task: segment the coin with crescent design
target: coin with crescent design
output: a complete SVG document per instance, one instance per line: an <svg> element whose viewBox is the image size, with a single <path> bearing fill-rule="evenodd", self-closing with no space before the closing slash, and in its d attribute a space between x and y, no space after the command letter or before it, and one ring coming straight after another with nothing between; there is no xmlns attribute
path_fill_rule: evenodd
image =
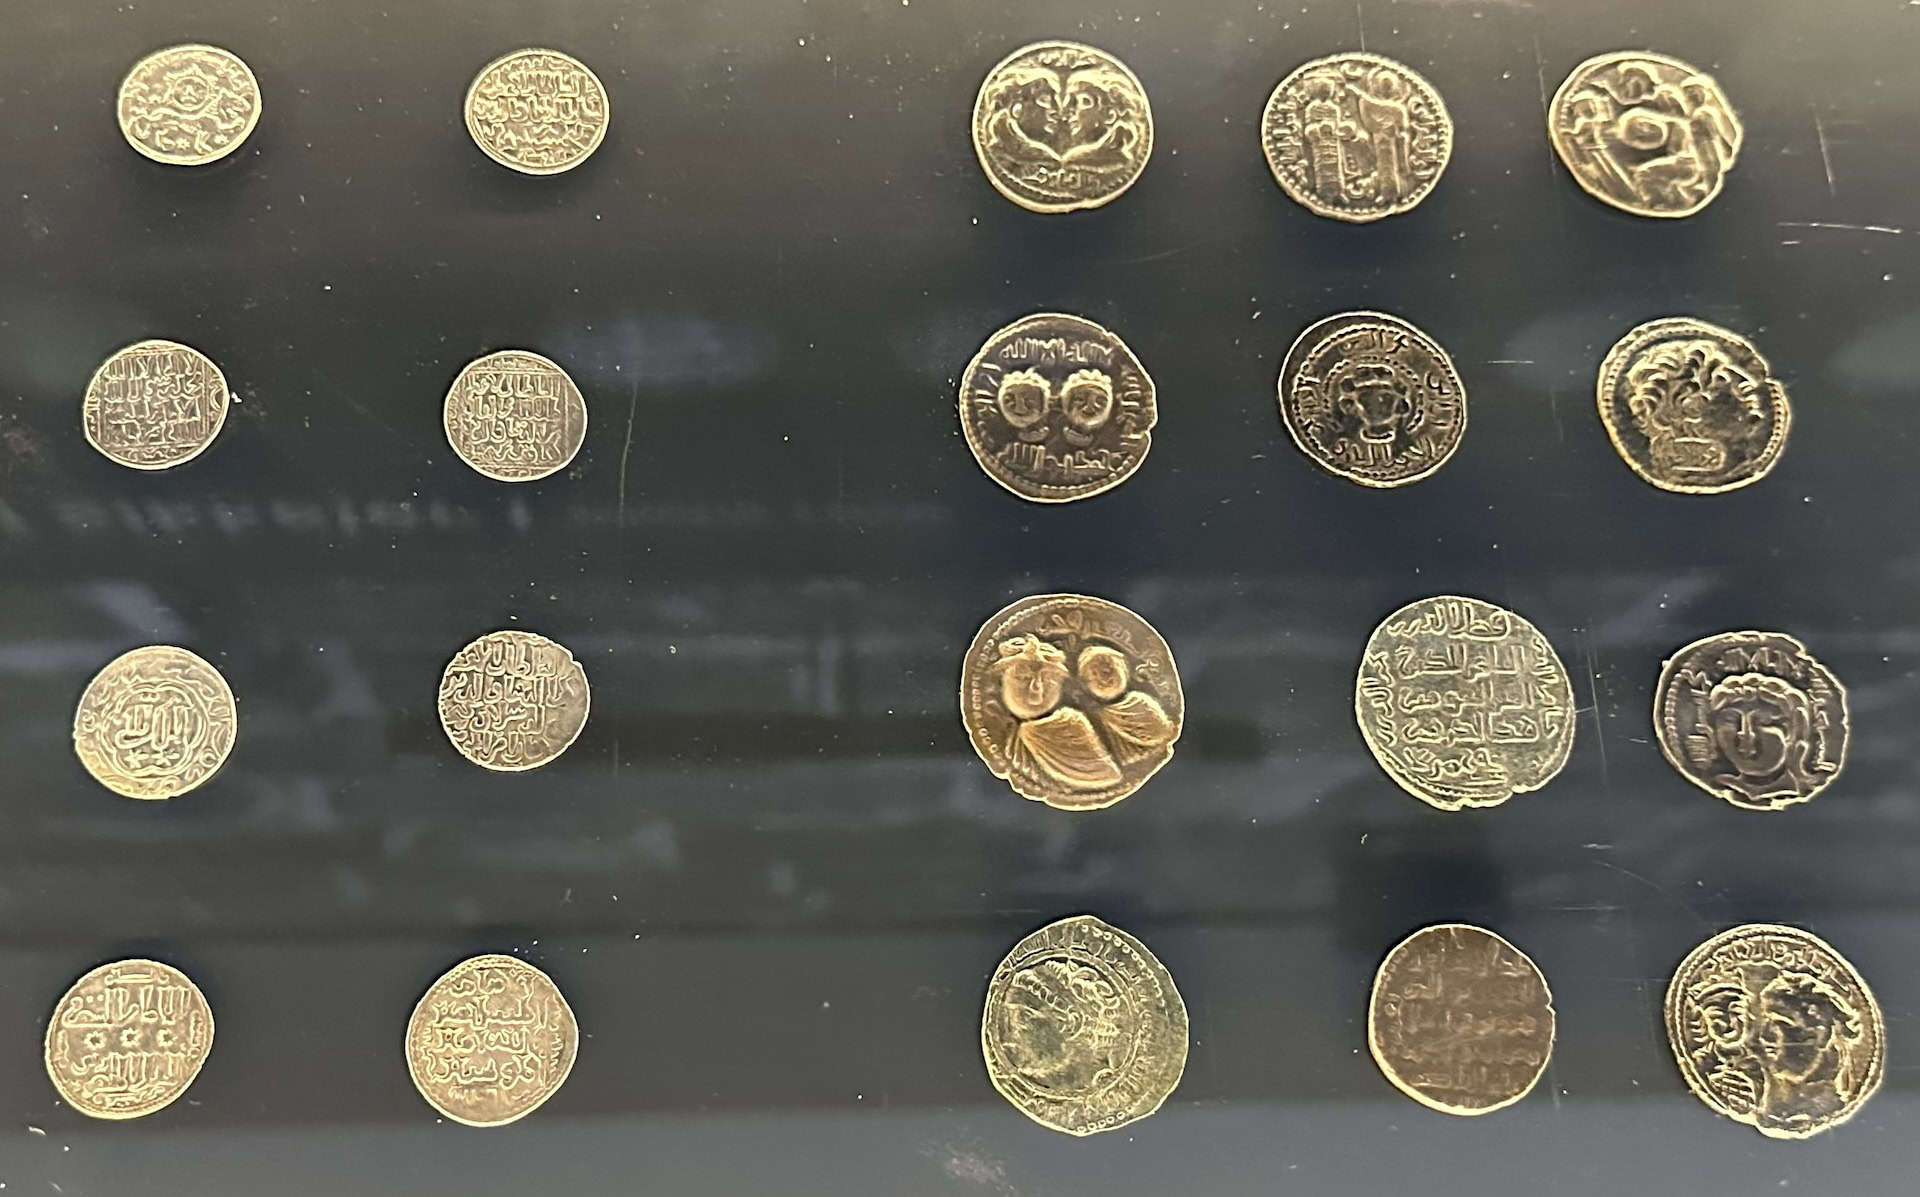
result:
<svg viewBox="0 0 1920 1197"><path fill-rule="evenodd" d="M405 1055L410 1076L423 1098L443 1116L471 1127L495 1127L518 1121L541 1106L558 1091L570 1073L577 1056L580 1032L573 1012L552 979L537 967L507 955L479 955L461 962L433 983L414 1009L406 1030Z"/></svg>
<svg viewBox="0 0 1920 1197"><path fill-rule="evenodd" d="M60 1097L76 1110L95 1119L120 1120L142 1117L164 1108L184 1094L204 1066L213 1044L214 1024L208 1000L190 978L167 964L145 959L125 959L101 965L78 979L58 1002L48 1020L44 1054L46 1070Z"/></svg>
<svg viewBox="0 0 1920 1197"><path fill-rule="evenodd" d="M594 72L578 59L554 49L528 48L507 53L484 66L469 86L464 103L465 124L476 145L497 163L528 175L554 175L578 167L600 146L608 130L610 114L607 92Z"/></svg>
<svg viewBox="0 0 1920 1197"><path fill-rule="evenodd" d="M1719 194L1741 148L1744 129L1726 95L1711 77L1679 59L1643 50L1603 54L1579 64L1562 84L1548 107L1548 134L1554 149L1583 191L1613 207L1642 217L1677 218L1700 212Z"/></svg>
<svg viewBox="0 0 1920 1197"><path fill-rule="evenodd" d="M1056 213L1097 207L1112 201L1134 184L1146 167L1153 147L1153 118L1144 85L1120 60L1101 50L1071 41L1044 41L1016 49L989 72L978 93L971 123L974 150L990 182L1004 197L1033 212Z"/></svg>
<svg viewBox="0 0 1920 1197"><path fill-rule="evenodd" d="M158 49L139 60L120 83L116 106L119 127L129 144L142 155L164 164L194 166L214 162L237 150L256 127L262 110L259 83L245 62L227 49L201 44L181 44Z"/></svg>
<svg viewBox="0 0 1920 1197"><path fill-rule="evenodd" d="M470 762L491 770L507 772L527 771L544 765L561 755L576 739L589 717L590 691L584 669L569 650L547 637L523 630L511 629L487 633L462 648L447 666L441 679L437 705L442 728L457 751Z"/></svg>
<svg viewBox="0 0 1920 1197"><path fill-rule="evenodd" d="M89 444L113 462L135 469L153 471L178 466L204 453L221 430L228 412L230 395L226 377L208 357L183 343L156 339L139 342L116 351L97 368L88 383L82 406L83 431Z"/></svg>
<svg viewBox="0 0 1920 1197"><path fill-rule="evenodd" d="M230 687L215 667L191 651L176 646L154 645L134 649L112 660L95 675L81 695L74 716L73 741L76 754L91 776L116 794L135 799L169 799L187 793L213 778L232 752L237 728L237 707Z"/></svg>
<svg viewBox="0 0 1920 1197"><path fill-rule="evenodd" d="M476 471L497 481L524 482L546 477L570 465L584 441L588 413L582 393L567 372L552 360L528 350L509 350L490 353L467 364L456 377L444 401L443 418L448 441L457 454Z"/></svg>
<svg viewBox="0 0 1920 1197"><path fill-rule="evenodd" d="M1282 420L1294 442L1316 465L1349 481L1375 488L1398 487L1425 479L1446 464L1461 444L1468 423L1465 387L1450 357L1435 340L1405 319L1381 312L1357 311L1328 317L1306 328L1290 349L1280 371L1278 401Z"/></svg>
<svg viewBox="0 0 1920 1197"><path fill-rule="evenodd" d="M1792 414L1787 392L1757 349L1741 335L1694 318L1676 317L1647 322L1633 329L1610 350L1599 371L1597 393L1600 418L1616 451L1639 478L1663 490L1693 494L1719 493L1750 485L1766 475L1780 459L1788 441Z"/></svg>
<svg viewBox="0 0 1920 1197"><path fill-rule="evenodd" d="M1435 187L1451 156L1454 124L1438 92L1426 79L1402 63L1374 54L1344 53L1307 62L1283 79L1271 94L1262 118L1261 137L1268 164L1277 182L1290 197L1319 216L1366 223L1413 209Z"/></svg>

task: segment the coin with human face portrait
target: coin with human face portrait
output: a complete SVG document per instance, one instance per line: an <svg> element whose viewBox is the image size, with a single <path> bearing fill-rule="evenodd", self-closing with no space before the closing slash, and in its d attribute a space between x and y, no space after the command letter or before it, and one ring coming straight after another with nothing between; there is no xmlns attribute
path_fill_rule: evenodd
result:
<svg viewBox="0 0 1920 1197"><path fill-rule="evenodd" d="M43 1063L57 1092L72 1108L90 1117L113 1121L151 1115L184 1095L210 1055L215 1030L211 1011L203 992L183 973L170 965L146 959L125 959L101 965L75 981L48 1017Z"/></svg>
<svg viewBox="0 0 1920 1197"><path fill-rule="evenodd" d="M552 175L571 170L587 160L603 142L609 126L609 101L600 79L582 61L554 49L528 48L511 52L485 65L471 83L463 105L466 126L475 144L493 161L527 175Z"/></svg>
<svg viewBox="0 0 1920 1197"><path fill-rule="evenodd" d="M1464 385L1450 357L1433 338L1403 318L1380 312L1356 311L1323 318L1302 332L1285 357L1279 377L1278 401L1283 423L1298 448L1318 466L1349 481L1373 488L1402 487L1429 477L1449 461L1465 437L1468 403Z"/></svg>
<svg viewBox="0 0 1920 1197"><path fill-rule="evenodd" d="M1344 53L1307 62L1283 79L1271 94L1261 122L1262 145L1275 180L1291 198L1318 215L1355 222L1368 222L1411 210L1432 191L1450 159L1454 124L1439 94L1426 79L1402 63L1374 54Z"/></svg>
<svg viewBox="0 0 1920 1197"><path fill-rule="evenodd" d="M102 785L124 797L152 800L173 798L206 784L225 766L238 731L235 698L222 674L211 664L186 648L153 644L128 651L104 666L87 685L76 707L73 726L73 748L84 767Z"/></svg>
<svg viewBox="0 0 1920 1197"><path fill-rule="evenodd" d="M566 371L551 359L525 349L492 352L465 365L451 385L443 405L443 422L448 442L463 461L480 473L497 481L524 482L545 478L569 466L583 444L588 414L582 393Z"/></svg>
<svg viewBox="0 0 1920 1197"><path fill-rule="evenodd" d="M259 83L245 62L227 49L201 44L181 44L158 49L136 62L121 83L115 106L120 128L128 143L143 156L168 165L197 166L214 162L237 150L258 124L261 108Z"/></svg>
<svg viewBox="0 0 1920 1197"><path fill-rule="evenodd" d="M1640 50L1603 54L1583 62L1571 72L1548 105L1548 133L1553 148L1584 192L1616 208L1643 217L1680 218L1699 212L1719 194L1744 142L1742 125L1726 95L1711 77L1679 59Z"/></svg>
<svg viewBox="0 0 1920 1197"><path fill-rule="evenodd" d="M553 980L537 967L509 955L481 955L464 960L434 982L418 1002L406 1029L405 1056L410 1076L423 1098L443 1116L472 1127L495 1127L522 1119L549 1100L567 1079L578 1055L579 1029L573 1012Z"/></svg>
<svg viewBox="0 0 1920 1197"><path fill-rule="evenodd" d="M1604 360L1598 376L1597 399L1601 420L1615 449L1637 476L1656 487L1677 493L1708 494L1730 491L1758 482L1779 462L1787 443L1793 416L1787 393L1755 346L1737 333L1694 318L1676 317L1651 321L1634 328L1613 347Z"/></svg>
<svg viewBox="0 0 1920 1197"><path fill-rule="evenodd" d="M1006 57L989 72L978 93L972 117L972 140L978 159L992 185L1009 200L1034 212L1057 213L1103 206L1131 187L1143 172L1153 149L1154 122L1144 86L1126 65L1104 51L1071 41L1048 41L1025 46Z"/></svg>

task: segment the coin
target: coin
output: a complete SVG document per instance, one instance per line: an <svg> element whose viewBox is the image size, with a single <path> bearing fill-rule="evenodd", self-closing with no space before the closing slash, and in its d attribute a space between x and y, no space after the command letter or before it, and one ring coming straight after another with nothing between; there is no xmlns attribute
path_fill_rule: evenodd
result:
<svg viewBox="0 0 1920 1197"><path fill-rule="evenodd" d="M455 379L445 399L443 417L448 442L463 461L480 473L498 481L521 482L544 478L570 465L583 442L588 417L583 396L567 372L554 361L531 351L511 350L490 353L467 364Z"/></svg>
<svg viewBox="0 0 1920 1197"><path fill-rule="evenodd" d="M89 773L106 788L131 799L167 799L189 792L211 779L229 759L238 727L235 699L226 681L214 666L187 649L155 644L134 649L109 662L87 685L75 710L73 736L75 752Z"/></svg>
<svg viewBox="0 0 1920 1197"><path fill-rule="evenodd" d="M483 67L471 84L464 100L465 123L477 146L497 163L528 175L553 175L569 170L584 162L603 142L609 123L609 99L598 77L582 62L554 49L527 48L508 53Z"/></svg>
<svg viewBox="0 0 1920 1197"><path fill-rule="evenodd" d="M1548 137L1561 160L1585 192L1623 211L1646 217L1679 218L1699 212L1718 195L1741 147L1744 130L1721 87L1710 77L1679 59L1640 50L1601 54L1582 63L1565 79L1548 108Z"/></svg>
<svg viewBox="0 0 1920 1197"><path fill-rule="evenodd" d="M1700 494L1725 492L1751 484L1767 474L1783 454L1791 424L1791 409L1785 389L1755 347L1741 335L1694 318L1672 317L1641 324L1610 350L1598 374L1597 398L1601 419L1617 452L1640 478L1667 491Z"/></svg>
<svg viewBox="0 0 1920 1197"><path fill-rule="evenodd" d="M977 633L962 663L960 692L963 722L974 748L991 771L1022 796L1064 810L1086 810L1110 806L1133 794L1170 759L1183 724L1184 700L1170 648L1143 618L1119 604L1079 594L1048 594L1021 599L997 612Z"/></svg>
<svg viewBox="0 0 1920 1197"><path fill-rule="evenodd" d="M535 1111L557 1092L567 1078L578 1054L579 1031L575 1016L551 978L540 969L509 955L479 955L461 962L428 987L409 1018L404 1049L409 1073L421 1096L443 1116L468 1126L489 1127L509 1124Z"/></svg>
<svg viewBox="0 0 1920 1197"><path fill-rule="evenodd" d="M258 124L262 102L257 80L245 62L226 49L200 44L182 44L156 50L138 61L121 82L116 107L120 129L130 145L146 157L165 164L191 166L214 162L237 150Z"/></svg>
<svg viewBox="0 0 1920 1197"><path fill-rule="evenodd" d="M1885 1024L1878 1002L1857 970L1834 948L1806 930L1775 924L1747 924L1722 932L1699 945L1682 961L1667 990L1664 1009L1669 1042L1688 1088L1714 1111L1774 1138L1804 1139L1847 1121L1879 1089L1885 1073Z"/></svg>
<svg viewBox="0 0 1920 1197"><path fill-rule="evenodd" d="M1044 41L1016 49L989 72L978 94L971 121L973 147L990 182L1004 197L1033 212L1054 213L1099 207L1118 197L1140 177L1152 152L1154 135L1151 109L1142 82L1120 60L1096 48L1069 41Z"/></svg>
<svg viewBox="0 0 1920 1197"><path fill-rule="evenodd" d="M1080 1137L1124 1126L1154 1113L1179 1084L1188 1054L1188 1012L1168 971L1139 940L1095 917L1083 914L1058 921L1025 936L1003 959L990 979L982 1019L982 1049L993 1088L1022 1113L1051 1129Z"/></svg>
<svg viewBox="0 0 1920 1197"><path fill-rule="evenodd" d="M1307 62L1283 79L1271 94L1262 118L1261 138L1268 164L1277 182L1292 199L1318 215L1356 222L1369 222L1413 209L1435 187L1450 158L1454 124L1440 96L1430 83L1406 65L1372 53L1344 53Z"/></svg>
<svg viewBox="0 0 1920 1197"><path fill-rule="evenodd" d="M99 1119L120 1120L148 1116L173 1102L187 1090L208 1058L214 1037L213 1015L203 994L186 975L166 964L144 959L128 959L101 965L78 979L59 1000L48 1020L43 1061L58 1095L78 1112Z"/></svg>
<svg viewBox="0 0 1920 1197"><path fill-rule="evenodd" d="M1717 634L1686 645L1664 663L1654 693L1654 730L1664 756L1689 782L1743 809L1770 811L1811 800L1833 782L1844 765L1850 733L1846 690L1837 677L1795 638L1776 632L1741 631Z"/></svg>
<svg viewBox="0 0 1920 1197"><path fill-rule="evenodd" d="M193 348L169 340L146 340L126 347L109 356L93 373L83 399L82 419L85 438L99 452L119 464L141 470L161 470L180 465L200 455L220 432L228 412L229 390L225 376L211 360Z"/></svg>
<svg viewBox="0 0 1920 1197"><path fill-rule="evenodd" d="M1436 341L1407 321L1384 312L1356 311L1324 318L1306 329L1289 350L1279 375L1278 400L1282 420L1297 446L1321 468L1361 485L1379 488L1407 485L1433 474L1451 458L1463 439L1467 422L1467 393L1453 362Z"/></svg>
<svg viewBox="0 0 1920 1197"><path fill-rule="evenodd" d="M438 693L439 721L454 747L465 759L490 770L509 772L527 771L548 763L563 753L579 735L589 715L590 689L583 668L567 648L543 636L521 630L504 630L485 634L462 648L445 668Z"/></svg>

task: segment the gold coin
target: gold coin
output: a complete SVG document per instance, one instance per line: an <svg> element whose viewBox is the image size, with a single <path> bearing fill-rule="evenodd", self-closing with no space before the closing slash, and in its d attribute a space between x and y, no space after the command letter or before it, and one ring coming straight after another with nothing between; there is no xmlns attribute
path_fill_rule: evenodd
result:
<svg viewBox="0 0 1920 1197"><path fill-rule="evenodd" d="M508 955L481 955L464 960L432 984L414 1009L406 1031L405 1054L410 1076L423 1098L443 1116L468 1126L489 1127L509 1124L535 1111L558 1091L574 1066L580 1037L574 1014L550 977L538 968Z"/></svg>
<svg viewBox="0 0 1920 1197"><path fill-rule="evenodd" d="M1792 414L1786 391L1755 346L1736 333L1696 319L1675 317L1638 325L1611 349L1598 372L1597 400L1601 419L1617 452L1640 478L1667 491L1698 494L1719 493L1744 487L1764 477L1780 459L1788 439Z"/></svg>
<svg viewBox="0 0 1920 1197"><path fill-rule="evenodd" d="M1717 634L1684 646L1664 663L1654 693L1654 730L1664 756L1689 782L1743 809L1773 811L1811 800L1833 782L1844 766L1849 736L1848 694L1838 678L1797 639L1778 632L1742 631Z"/></svg>
<svg viewBox="0 0 1920 1197"><path fill-rule="evenodd" d="M552 49L528 48L508 53L483 67L471 84L464 100L465 123L478 148L499 164L529 175L553 175L580 165L601 145L609 125L609 101L601 81L582 61Z"/></svg>
<svg viewBox="0 0 1920 1197"><path fill-rule="evenodd" d="M1429 1108L1456 1115L1480 1115L1512 1105L1530 1092L1546 1068L1554 1043L1556 1025L1551 993L1540 970L1526 954L1498 934L1466 923L1424 927L1397 945L1382 962L1375 979L1368 1011L1368 1043L1376 1064L1396 1088Z"/></svg>
<svg viewBox="0 0 1920 1197"><path fill-rule="evenodd" d="M1100 494L1133 476L1151 448L1151 433L1157 421L1156 392L1151 378L1126 344L1113 332L1079 316L1038 312L995 332L969 363L960 379L959 414L963 433L978 463L991 478L1016 495L1037 502L1064 502Z"/></svg>
<svg viewBox="0 0 1920 1197"><path fill-rule="evenodd" d="M1185 700L1167 642L1142 618L1119 604L1084 595L1052 594L1024 598L1002 609L979 630L964 659L959 683L963 722L974 748L992 772L1024 797L1067 811L1109 807L1134 793L1170 759L1183 724Z"/></svg>
<svg viewBox="0 0 1920 1197"><path fill-rule="evenodd" d="M582 394L566 371L552 360L531 351L511 350L490 353L467 364L456 377L444 401L443 420L449 443L462 460L478 472L498 481L523 482L547 477L571 464L584 439L588 413Z"/></svg>
<svg viewBox="0 0 1920 1197"><path fill-rule="evenodd" d="M576 739L589 717L590 691L584 669L567 648L543 636L521 630L505 630L488 633L463 647L446 667L440 685L437 704L441 724L454 748L466 759L489 770L508 772L526 771L545 765L562 754Z"/></svg>
<svg viewBox="0 0 1920 1197"><path fill-rule="evenodd" d="M1885 1071L1885 1022L1877 1000L1856 969L1834 948L1806 930L1775 924L1748 924L1725 931L1697 946L1680 965L1668 986L1664 1010L1669 1042L1688 1088L1714 1111L1774 1138L1805 1139L1850 1119L1880 1087Z"/></svg>
<svg viewBox="0 0 1920 1197"><path fill-rule="evenodd" d="M972 142L989 181L1007 199L1034 212L1054 213L1101 207L1129 189L1144 171L1153 147L1153 119L1146 92L1139 79L1120 60L1098 49L1071 41L1044 41L1015 50L991 70L981 86L971 118Z"/></svg>
<svg viewBox="0 0 1920 1197"><path fill-rule="evenodd" d="M1417 482L1440 469L1460 446L1468 423L1465 387L1450 357L1433 339L1406 320L1382 312L1356 311L1325 318L1305 329L1288 352L1279 375L1278 402L1283 422L1296 445L1321 468L1366 487L1388 488Z"/></svg>
<svg viewBox="0 0 1920 1197"><path fill-rule="evenodd" d="M1417 600L1388 615L1367 640L1356 684L1355 711L1363 738L1386 773L1408 792L1442 811L1497 806L1517 793L1536 791L1557 776L1569 759L1576 723L1568 672L1546 638L1525 618L1493 604L1456 595Z"/></svg>
<svg viewBox="0 0 1920 1197"><path fill-rule="evenodd" d="M237 150L258 124L262 102L257 80L245 62L226 49L200 44L181 44L154 51L135 64L120 85L116 104L119 127L129 144L146 157L165 164L192 166L214 162Z"/></svg>
<svg viewBox="0 0 1920 1197"><path fill-rule="evenodd" d="M1138 939L1090 915L1081 915L1055 922L1021 939L1000 963L989 982L982 1019L982 1046L989 1078L997 1091L1021 1112L1050 1129L1080 1137L1121 1127L1154 1113L1179 1084L1188 1054L1188 1013L1168 971Z"/></svg>
<svg viewBox="0 0 1920 1197"><path fill-rule="evenodd" d="M49 1077L61 1097L76 1110L94 1118L118 1120L149 1116L181 1097L196 1077L210 1054L214 1033L213 1017L204 995L188 977L169 965L145 959L129 959L101 965L77 980L54 1007L46 1031L44 1060Z"/></svg>
<svg viewBox="0 0 1920 1197"><path fill-rule="evenodd" d="M1640 50L1602 54L1578 65L1563 83L1547 109L1550 144L1585 192L1623 211L1646 217L1679 218L1699 212L1719 194L1727 172L1734 166L1744 137L1741 124L1725 94L1712 78L1679 59Z"/></svg>
<svg viewBox="0 0 1920 1197"><path fill-rule="evenodd" d="M73 731L74 750L87 771L105 787L127 798L167 799L189 792L211 779L229 759L237 732L237 710L232 690L216 668L190 650L156 644L134 649L109 662L87 685L76 708Z"/></svg>
<svg viewBox="0 0 1920 1197"><path fill-rule="evenodd" d="M166 340L146 340L126 347L109 356L93 373L83 398L83 430L90 445L111 460L137 470L164 470L190 461L208 448L223 426L228 411L229 389L225 376L209 358L189 346Z"/></svg>
<svg viewBox="0 0 1920 1197"><path fill-rule="evenodd" d="M1356 222L1369 222L1413 209L1433 189L1450 159L1454 124L1437 90L1405 64L1374 54L1344 53L1307 62L1282 80L1271 94L1262 118L1261 135L1266 158L1276 181L1291 198L1318 215Z"/></svg>

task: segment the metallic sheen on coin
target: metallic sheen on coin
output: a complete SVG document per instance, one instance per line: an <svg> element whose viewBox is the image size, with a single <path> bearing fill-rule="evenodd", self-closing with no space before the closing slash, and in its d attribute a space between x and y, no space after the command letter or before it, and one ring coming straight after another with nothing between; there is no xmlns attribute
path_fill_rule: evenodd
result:
<svg viewBox="0 0 1920 1197"><path fill-rule="evenodd" d="M445 399L443 417L448 442L463 461L480 473L498 481L521 482L545 478L570 464L583 443L588 416L583 396L570 376L555 362L532 351L508 350L488 354L467 364L455 379Z"/></svg>
<svg viewBox="0 0 1920 1197"><path fill-rule="evenodd" d="M1601 420L1617 452L1641 479L1664 490L1695 494L1719 493L1745 487L1765 476L1781 458L1788 439L1792 413L1786 391L1756 348L1741 335L1697 319L1677 317L1646 322L1629 332L1606 356L1598 376L1597 399Z"/></svg>
<svg viewBox="0 0 1920 1197"><path fill-rule="evenodd" d="M1377 54L1345 53L1308 62L1283 79L1272 92L1262 118L1262 146L1274 178L1290 197L1317 215L1355 222L1368 222L1411 210L1431 191L1449 162L1454 124L1439 94L1426 79L1405 65Z"/></svg>
<svg viewBox="0 0 1920 1197"><path fill-rule="evenodd" d="M237 150L257 125L262 105L258 82L245 62L229 51L209 45L185 44L158 49L135 63L120 85L116 107L119 126L128 143L144 156L164 164L192 166L214 162Z"/></svg>
<svg viewBox="0 0 1920 1197"><path fill-rule="evenodd" d="M197 457L211 444L223 426L228 411L229 389L224 375L209 358L189 346L166 340L146 340L126 347L109 356L91 376L83 399L82 422L87 442L109 459L130 468L153 471L175 467Z"/></svg>
<svg viewBox="0 0 1920 1197"><path fill-rule="evenodd" d="M490 770L512 772L531 770L554 760L574 742L587 721L590 702L589 685L583 668L567 648L539 634L520 630L502 630L483 635L460 650L444 670L437 698L441 724L453 746L465 759Z"/></svg>
<svg viewBox="0 0 1920 1197"><path fill-rule="evenodd" d="M584 63L558 50L530 48L509 53L484 66L471 84L464 101L465 123L476 145L495 162L528 175L560 174L581 164L601 145L609 125L609 100L600 80Z"/></svg>
<svg viewBox="0 0 1920 1197"><path fill-rule="evenodd" d="M234 696L219 670L193 652L174 646L155 645L133 649L110 662L89 682L76 707L73 730L74 751L93 778L117 794L134 799L167 799L189 792L211 779L227 761L236 737L237 713Z"/></svg>
<svg viewBox="0 0 1920 1197"><path fill-rule="evenodd" d="M481 955L463 961L433 983L418 1003L407 1026L405 1052L409 1074L423 1098L443 1116L468 1126L489 1127L509 1124L535 1111L558 1091L574 1066L580 1037L575 1016L551 978L533 965L506 955Z"/></svg>
<svg viewBox="0 0 1920 1197"><path fill-rule="evenodd" d="M152 1114L178 1099L197 1077L211 1050L215 1025L205 996L186 975L169 965L145 959L128 959L101 965L78 979L54 1007L46 1031L44 1061L50 1079L63 1100L80 1113L99 1119L124 1120Z"/></svg>
<svg viewBox="0 0 1920 1197"><path fill-rule="evenodd" d="M1098 207L1112 201L1131 186L1144 170L1153 148L1153 119L1146 92L1138 78L1119 59L1092 47L1070 41L1046 41L1019 48L990 70L978 94L971 121L973 147L990 182L1006 198L1031 211L1053 213Z"/></svg>
<svg viewBox="0 0 1920 1197"><path fill-rule="evenodd" d="M1712 78L1679 59L1643 51L1607 53L1580 63L1562 84L1547 110L1550 144L1585 192L1616 208L1642 217L1685 218L1705 208L1719 193L1744 141L1742 126L1727 97Z"/></svg>
<svg viewBox="0 0 1920 1197"><path fill-rule="evenodd" d="M1378 488L1402 486L1424 479L1442 467L1460 446L1468 423L1465 387L1450 357L1433 339L1405 319L1381 312L1356 311L1325 318L1305 329L1288 352L1279 375L1278 400L1281 418L1296 445L1321 468L1360 485Z"/></svg>

